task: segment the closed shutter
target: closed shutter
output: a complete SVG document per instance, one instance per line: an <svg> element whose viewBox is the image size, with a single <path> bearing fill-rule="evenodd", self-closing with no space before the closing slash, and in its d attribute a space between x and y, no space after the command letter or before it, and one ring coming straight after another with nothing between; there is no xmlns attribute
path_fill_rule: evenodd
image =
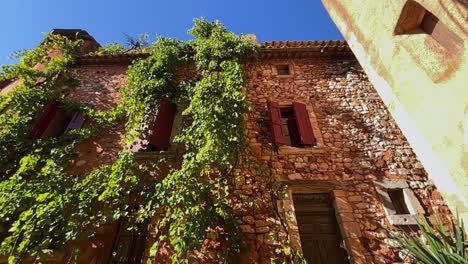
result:
<svg viewBox="0 0 468 264"><path fill-rule="evenodd" d="M269 110L270 112L271 126L274 144L287 144L286 137L285 137L282 125L281 115L281 111L280 107L278 103L269 101L268 104Z"/></svg>
<svg viewBox="0 0 468 264"><path fill-rule="evenodd" d="M64 132L65 133L69 131L74 129L78 129L81 128L85 120L81 115L79 112L75 112L71 120L67 126Z"/></svg>
<svg viewBox="0 0 468 264"><path fill-rule="evenodd" d="M295 102L294 101L293 106L297 122L297 124L300 136L301 142L304 145L316 145L316 141L312 128L309 117L308 112L305 105L301 103Z"/></svg>
<svg viewBox="0 0 468 264"><path fill-rule="evenodd" d="M28 135L27 138L32 139L39 139L47 128L52 120L59 110L60 104L57 100L52 100L46 107L38 119L38 120Z"/></svg>
<svg viewBox="0 0 468 264"><path fill-rule="evenodd" d="M152 133L149 139L148 150L168 150L170 145L170 140L173 122L177 109L176 105L170 102L167 98L161 99L159 110L156 117Z"/></svg>

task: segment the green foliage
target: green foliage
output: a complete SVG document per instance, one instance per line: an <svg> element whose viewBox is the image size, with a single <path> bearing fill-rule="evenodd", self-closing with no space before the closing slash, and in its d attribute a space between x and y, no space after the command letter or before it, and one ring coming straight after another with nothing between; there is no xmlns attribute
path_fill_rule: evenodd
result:
<svg viewBox="0 0 468 264"><path fill-rule="evenodd" d="M82 41L73 41L57 35L48 35L42 43L36 49L24 52L23 57L18 65L4 66L0 75L0 80L11 79L17 80L19 84L13 91L0 96L2 108L0 116L0 167L0 226L7 228L0 230L0 238L2 242L0 246L0 254L9 254L9 262L17 262L23 255L35 255L39 253L39 249L63 247L68 240L73 239L73 225L69 226L64 219L66 206L73 203L71 196L67 196L73 185L72 181L64 177L63 169L71 158L70 150L76 142L72 140L65 144L65 138L73 133L68 133L62 138L54 138L34 141L26 138L34 122L34 119L52 97L58 98L59 91L55 85L60 76L65 76L67 67L73 64Z"/></svg>
<svg viewBox="0 0 468 264"><path fill-rule="evenodd" d="M110 207L105 211L96 206L99 196L103 193L108 174L111 168L104 166L95 170L87 175L69 175L65 169L75 157L73 149L80 141L93 135L114 123L123 115L119 109L106 113L94 111L87 106L68 103L62 98L61 83L70 80L67 76L67 68L74 63L82 40L72 41L59 35L48 35L38 48L26 52L18 65L4 66L0 78L18 80L19 84L13 91L0 96L2 108L0 115L0 185L0 226L5 227L0 229L0 254L9 255L9 262L19 262L22 257L29 255L36 256L46 249L63 249L69 241L76 239L79 235L88 236L83 229L113 220L106 215L116 206ZM60 137L35 140L28 139L27 135L33 126L38 115L52 98L62 101L66 108L72 108L86 114L96 124L88 128L70 131Z"/></svg>
<svg viewBox="0 0 468 264"><path fill-rule="evenodd" d="M126 44L128 49L131 50L139 50L144 49L150 46L149 42L148 41L149 35L147 34L142 34L138 35L138 38L134 38L129 35L125 34L126 40Z"/></svg>
<svg viewBox="0 0 468 264"><path fill-rule="evenodd" d="M96 55L100 55L98 56L107 55L117 55L125 53L140 52L147 52L150 47L148 40L149 36L148 34L139 34L138 38L134 38L126 34L125 33L126 41L125 45L116 42L108 43L101 47L96 51L91 54ZM14 56L18 56L15 53Z"/></svg>
<svg viewBox="0 0 468 264"><path fill-rule="evenodd" d="M96 55L101 55L99 56L106 55L115 55L124 53L126 51L125 47L121 44L114 42L106 44L98 49L99 50L93 53Z"/></svg>
<svg viewBox="0 0 468 264"><path fill-rule="evenodd" d="M48 35L41 45L39 45L36 49L25 52L19 64L7 66L3 66L2 72L0 72L0 80L5 80L12 79L20 82L17 88L5 95L0 96L0 107L1 111L0 118L1 127L0 128L0 179L6 179L13 175L23 154L29 152L34 149L36 143L26 139L25 135L29 132L33 124L34 119L38 112L42 110L47 102L57 93L54 85L60 73L64 71L69 65L73 64L77 50L81 44L81 41L71 41L65 38L54 35ZM52 57L47 52L53 49L63 55L59 57ZM40 63L43 67L36 67Z"/></svg>
<svg viewBox="0 0 468 264"><path fill-rule="evenodd" d="M411 257L423 263L430 264L445 264L468 263L468 240L464 228L463 223L460 219L459 223L453 223L451 232L447 233L439 218L437 221L437 226L434 228L423 216L418 225L420 231L421 237L415 237L411 234L403 231L397 232L390 232L393 238L395 238Z"/></svg>
<svg viewBox="0 0 468 264"><path fill-rule="evenodd" d="M183 60L182 56L182 50L185 44L174 39L164 38L160 38L148 49L149 57L136 61L128 68L128 84L123 90L122 108L126 109L128 122L127 123L127 143L131 143L143 133L143 130L159 107L159 102L162 97L167 97L172 100L177 100L178 91L175 81L175 73L178 66Z"/></svg>
<svg viewBox="0 0 468 264"><path fill-rule="evenodd" d="M191 101L184 114L190 116L192 122L177 139L185 145L186 151L181 169L173 172L156 185L156 197L167 211L159 226L169 230L166 236L174 248L173 261L183 259L188 251L201 248L207 230L222 227L226 248L220 251L220 257L226 260L235 257L241 248L241 239L236 216L229 204L229 197L232 193L230 180L234 179L239 161L246 152L244 114L249 108L242 90L245 80L239 58L254 49L253 45L229 32L218 22L211 23L203 19L195 21L195 26L190 31L196 39L189 44L195 52L194 58L198 71L202 73L202 79L194 84L190 89Z"/></svg>
<svg viewBox="0 0 468 264"><path fill-rule="evenodd" d="M251 162L245 138L246 127L244 117L249 108L244 90L245 78L240 58L255 51L255 46L245 38L227 31L221 23L197 19L189 32L196 38L188 43L161 37L149 47L145 35L126 48L114 42L97 51L96 55L119 54L133 48L141 49L149 55L145 58L134 61L128 70L128 84L121 90L122 98L118 106L106 112L96 111L86 106L69 102L62 98L61 81L68 79L67 68L74 63L81 42L51 35L38 48L25 52L19 65L3 67L0 78L20 80L20 85L5 95L0 96L0 214L0 254L9 255L11 263L20 262L24 256L38 256L53 249L62 250L73 240L89 238L101 226L123 217L134 224L143 223L161 210L165 212L158 220L159 239L152 249L152 255L156 253L161 242L169 243L173 249L173 263L187 263L190 250L200 250L207 238L222 242L217 257L231 263L243 247L238 218L231 203L234 178ZM184 146L185 152L181 166L168 174L143 181L142 175L148 175L157 165L168 161L160 157L146 164L138 163L128 147L140 137L156 112L163 97L188 107L184 112L188 124L176 140ZM88 173L70 175L66 169L77 156L73 148L83 140L97 135L125 119L125 144L115 162L96 168ZM61 137L36 140L28 140L27 136L38 114L52 98L60 100L66 107L80 111L93 123L90 127L70 131ZM199 75L179 83L176 73L185 62L194 62ZM129 209L130 197L136 194L140 207ZM285 247L280 255L294 255L289 247ZM62 56L49 56L52 49L57 50ZM34 69L38 63L45 65L40 69ZM280 193L281 186L275 185Z"/></svg>

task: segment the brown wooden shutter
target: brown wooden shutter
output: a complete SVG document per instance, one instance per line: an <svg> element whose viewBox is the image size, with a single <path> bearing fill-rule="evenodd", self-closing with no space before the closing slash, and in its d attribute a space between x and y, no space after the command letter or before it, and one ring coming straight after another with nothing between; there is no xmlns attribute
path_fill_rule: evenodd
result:
<svg viewBox="0 0 468 264"><path fill-rule="evenodd" d="M294 101L293 106L295 112L299 133L300 135L301 143L305 145L316 145L316 141L312 128L309 117L308 112L305 105L301 103L295 102Z"/></svg>
<svg viewBox="0 0 468 264"><path fill-rule="evenodd" d="M176 105L171 103L167 98L161 99L159 110L156 117L152 133L149 139L148 150L153 150L150 148L155 148L155 150L165 150L169 149L172 127L175 115L177 111Z"/></svg>
<svg viewBox="0 0 468 264"><path fill-rule="evenodd" d="M281 116L281 111L280 107L278 103L269 101L268 104L269 109L270 113L271 125L272 130L273 140L275 144L287 144L286 138L283 131Z"/></svg>
<svg viewBox="0 0 468 264"><path fill-rule="evenodd" d="M27 137L30 139L39 139L47 128L52 120L59 110L60 104L57 100L52 100L46 107L45 109L39 117L38 120L30 132Z"/></svg>

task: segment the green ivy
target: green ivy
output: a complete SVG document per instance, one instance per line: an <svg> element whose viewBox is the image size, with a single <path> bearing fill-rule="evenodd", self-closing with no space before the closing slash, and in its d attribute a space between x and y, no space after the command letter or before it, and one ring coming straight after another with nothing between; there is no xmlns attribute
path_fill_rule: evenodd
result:
<svg viewBox="0 0 468 264"><path fill-rule="evenodd" d="M187 263L191 250L200 250L207 239L221 241L218 258L232 263L243 247L238 217L231 203L235 179L246 165L252 162L245 139L245 115L249 110L244 88L246 83L241 58L255 52L256 46L244 36L238 36L226 30L222 23L196 19L190 33L195 38L187 42L162 37L149 46L133 45L148 56L134 61L127 71L128 83L121 91L122 99L118 106L106 112L96 111L85 105L68 102L63 97L63 83L71 79L67 69L75 63L82 42L55 35L48 35L43 43L33 50L25 52L19 64L5 67L0 74L0 80L18 80L19 84L13 91L0 96L0 247L0 254L9 256L9 263L17 263L27 256L40 257L51 250L64 250L70 241L92 237L99 227L123 217L140 224L150 218L157 217L158 240L152 248L152 255L156 254L162 242L172 245L172 263ZM187 107L183 113L189 121L176 140L185 149L181 165L168 174L144 180L142 175L147 175L166 160L161 157L142 165L128 148L140 137L156 112L162 97ZM115 162L95 168L89 173L71 175L65 170L77 156L73 148L83 140L95 136L125 121L125 143ZM91 121L89 127L70 131L57 138L31 140L26 138L38 114L53 97L68 107L79 111ZM183 67L194 63L197 74L181 82L175 74ZM95 55L118 54L128 52L123 46L114 43L98 51ZM129 209L130 196L138 195L139 208ZM58 51L61 56L50 56L50 50ZM38 62L45 67L35 69ZM162 210L164 215L154 215ZM289 246L282 251L290 251Z"/></svg>
<svg viewBox="0 0 468 264"><path fill-rule="evenodd" d="M183 114L190 116L192 122L176 140L185 145L185 153L181 169L171 173L156 185L156 198L167 212L160 222L160 229L169 229L168 234L161 237L169 240L174 249L173 262L187 258L186 253L192 250L201 248L207 234L207 230L221 226L223 230L222 239L226 247L220 251L219 257L225 260L233 259L241 249L241 238L236 215L229 203L229 198L232 193L233 184L230 183L234 178L238 168L238 164L246 152L244 113L249 109L243 87L245 80L240 60L242 56L254 51L255 46L245 39L227 31L219 22L210 23L203 19L195 21L195 25L189 32L196 38L189 43L194 52L193 59L202 78L190 88L191 101Z"/></svg>

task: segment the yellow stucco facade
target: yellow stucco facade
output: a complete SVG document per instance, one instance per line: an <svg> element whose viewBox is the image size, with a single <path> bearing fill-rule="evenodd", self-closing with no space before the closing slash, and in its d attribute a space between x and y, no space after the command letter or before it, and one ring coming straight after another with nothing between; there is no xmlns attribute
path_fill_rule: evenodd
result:
<svg viewBox="0 0 468 264"><path fill-rule="evenodd" d="M457 211L468 224L468 65L468 0L400 0L386 1L364 0L322 0L323 4L348 43L372 82L415 151L430 177L441 192L454 213Z"/></svg>

